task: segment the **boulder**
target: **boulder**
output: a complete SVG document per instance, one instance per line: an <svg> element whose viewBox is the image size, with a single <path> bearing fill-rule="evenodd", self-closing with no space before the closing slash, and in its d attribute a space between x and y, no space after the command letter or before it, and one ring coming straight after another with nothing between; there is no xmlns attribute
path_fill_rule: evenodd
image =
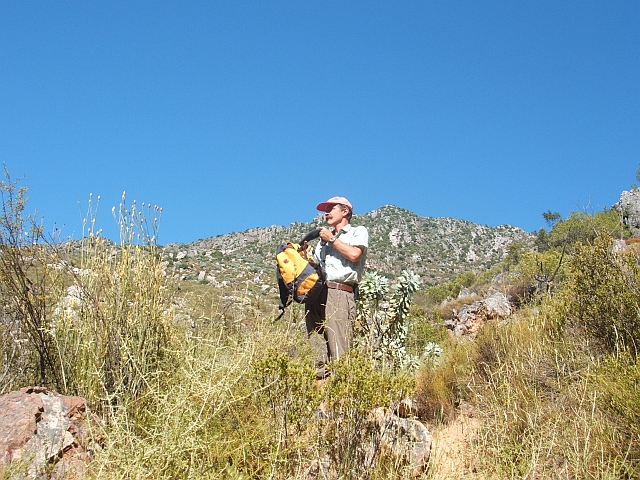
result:
<svg viewBox="0 0 640 480"><path fill-rule="evenodd" d="M620 200L615 204L613 206L620 214L623 223L629 227L633 237L637 237L640 236L640 189L635 188L630 191L624 191L621 193Z"/></svg>
<svg viewBox="0 0 640 480"><path fill-rule="evenodd" d="M621 253L627 250L627 243L623 240L619 239L615 239L614 241L613 250L614 253Z"/></svg>
<svg viewBox="0 0 640 480"><path fill-rule="evenodd" d="M463 305L459 311L453 311L453 317L449 320L445 321L444 326L453 331L456 336L468 336L474 339L479 330L487 320L509 316L513 311L513 307L504 293L498 292L483 300L475 302L470 305Z"/></svg>
<svg viewBox="0 0 640 480"><path fill-rule="evenodd" d="M457 299L473 296L475 294L470 290L467 288L462 288L459 293Z"/></svg>
<svg viewBox="0 0 640 480"><path fill-rule="evenodd" d="M380 434L380 446L384 452L391 455L398 462L409 466L412 471L413 477L417 477L426 471L430 457L432 441L432 436L426 426L416 419L402 418L381 407L375 409L372 413L372 419L378 426Z"/></svg>
<svg viewBox="0 0 640 480"><path fill-rule="evenodd" d="M84 398L65 396L41 387L27 387L19 390L0 396L0 476L4 477L10 464L19 465L19 478L39 479L43 478L62 479L84 478L87 464L91 460L88 448L89 436L86 430L86 404Z"/></svg>
<svg viewBox="0 0 640 480"><path fill-rule="evenodd" d="M495 293L483 300L484 314L487 319L492 319L502 317L506 317L513 313L513 309L507 297L504 293Z"/></svg>

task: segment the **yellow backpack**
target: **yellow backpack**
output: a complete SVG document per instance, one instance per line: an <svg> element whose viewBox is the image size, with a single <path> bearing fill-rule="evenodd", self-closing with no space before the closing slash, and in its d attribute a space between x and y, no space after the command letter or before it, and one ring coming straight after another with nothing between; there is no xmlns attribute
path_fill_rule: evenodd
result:
<svg viewBox="0 0 640 480"><path fill-rule="evenodd" d="M300 303L313 303L317 300L325 284L325 276L320 266L314 262L312 258L308 257L303 247L296 243L280 244L276 250L277 274L280 300L279 309L283 311L278 318L282 317L285 308L293 301ZM300 243L305 244L304 240Z"/></svg>

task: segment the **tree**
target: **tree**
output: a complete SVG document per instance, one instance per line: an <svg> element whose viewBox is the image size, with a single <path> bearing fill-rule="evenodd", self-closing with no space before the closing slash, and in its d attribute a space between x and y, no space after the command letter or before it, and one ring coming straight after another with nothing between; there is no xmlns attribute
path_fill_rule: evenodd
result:
<svg viewBox="0 0 640 480"><path fill-rule="evenodd" d="M547 222L549 226L549 227L553 227L556 223L562 219L561 215L557 212L553 212L549 210L548 211L543 213L543 217Z"/></svg>

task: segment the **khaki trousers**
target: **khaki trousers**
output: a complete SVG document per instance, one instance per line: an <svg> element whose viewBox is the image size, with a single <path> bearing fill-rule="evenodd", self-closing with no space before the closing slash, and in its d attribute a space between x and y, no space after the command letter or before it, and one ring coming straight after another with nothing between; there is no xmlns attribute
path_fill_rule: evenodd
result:
<svg viewBox="0 0 640 480"><path fill-rule="evenodd" d="M326 367L329 362L338 358L350 350L353 342L353 330L356 314L355 302L353 293L341 290L325 288L317 304L306 305L306 314L305 318L307 331L311 344L316 353L317 379L324 379L328 374Z"/></svg>

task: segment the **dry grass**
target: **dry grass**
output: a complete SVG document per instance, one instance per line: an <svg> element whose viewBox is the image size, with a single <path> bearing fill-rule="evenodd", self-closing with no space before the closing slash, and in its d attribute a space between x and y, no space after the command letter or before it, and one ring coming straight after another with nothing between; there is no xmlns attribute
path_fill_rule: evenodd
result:
<svg viewBox="0 0 640 480"><path fill-rule="evenodd" d="M433 425L450 422L456 415L458 406L468 393L467 385L473 357L474 344L460 344L454 339L449 339L444 344L444 354L436 364L430 363L422 366L418 371L416 377L416 393L414 397L418 407L418 416L427 423Z"/></svg>
<svg viewBox="0 0 640 480"><path fill-rule="evenodd" d="M248 332L240 336L220 325L211 326L206 336L185 340L179 353L183 360L174 372L157 378L143 396L117 409L104 434L108 443L91 466L95 478L311 478L362 478L363 468L374 478L385 471L385 478L402 478L403 465L391 466L383 455L372 456L364 446L378 441L369 419L369 413L374 406L389 406L406 395L407 381L374 370L370 362L355 355L348 357L334 366L333 376L324 390L316 390L311 353L301 332L293 326L257 321ZM325 401L329 419L316 418L316 406Z"/></svg>
<svg viewBox="0 0 640 480"><path fill-rule="evenodd" d="M616 419L611 416L607 402L603 402L602 385L597 382L602 376L595 373L601 369L601 361L589 355L587 346L578 338L559 336L546 315L553 315L555 309L551 305L548 311L540 315L532 313L501 329L486 330L479 339L476 372L472 387L482 424L477 447L483 470L498 477L537 478L619 478L626 475L637 476L637 459L633 449L639 438L628 431L634 419L626 414ZM639 398L637 390L627 395L625 405L636 403ZM619 384L619 371L615 377L607 377L615 384Z"/></svg>

